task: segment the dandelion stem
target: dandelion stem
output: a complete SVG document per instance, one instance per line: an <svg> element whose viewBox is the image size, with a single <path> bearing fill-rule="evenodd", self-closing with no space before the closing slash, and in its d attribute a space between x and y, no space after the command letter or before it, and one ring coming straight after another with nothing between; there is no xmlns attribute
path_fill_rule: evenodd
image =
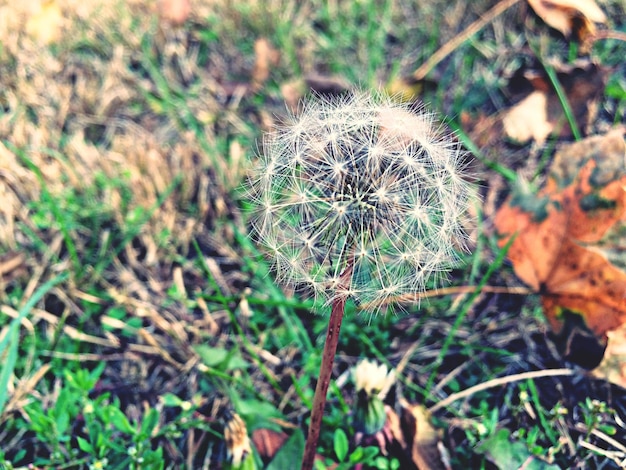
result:
<svg viewBox="0 0 626 470"><path fill-rule="evenodd" d="M337 295L333 301L322 358L322 362L315 391L312 408L307 440L303 457L301 470L312 470L315 458L317 445L319 438L327 395L332 373L333 365L339 338L340 330L345 309L346 295ZM336 290L339 292L347 285L352 274L353 263L350 263L345 269L341 276L340 287Z"/></svg>

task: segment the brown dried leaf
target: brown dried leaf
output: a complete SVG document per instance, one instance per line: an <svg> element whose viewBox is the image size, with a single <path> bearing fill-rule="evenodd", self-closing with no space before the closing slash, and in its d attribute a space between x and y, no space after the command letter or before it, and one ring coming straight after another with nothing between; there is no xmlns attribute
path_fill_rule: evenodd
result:
<svg viewBox="0 0 626 470"><path fill-rule="evenodd" d="M263 428L258 428L253 431L251 435L251 439L254 446L257 450L262 459L269 461L278 451L288 439L288 435L283 432L275 431L271 429Z"/></svg>
<svg viewBox="0 0 626 470"><path fill-rule="evenodd" d="M528 0L528 2L535 12L545 23L561 32L566 36L570 36L572 32L575 32L578 39L582 41L595 32L595 23L606 23L606 17L604 13L593 0Z"/></svg>
<svg viewBox="0 0 626 470"><path fill-rule="evenodd" d="M608 341L606 350L602 361L598 367L591 371L592 375L598 378L603 379L620 386L626 389L626 324L621 327L607 333Z"/></svg>
<svg viewBox="0 0 626 470"><path fill-rule="evenodd" d="M589 336L584 332L585 328L598 339L601 349L606 343L606 333L626 323L626 273L615 266L589 245L600 241L609 230L622 223L626 215L626 173L623 167L620 174L603 172L597 165L608 161L596 153L587 159L574 180L564 188L559 187L559 182L568 180L557 171L545 188L538 196L516 195L500 208L494 222L502 238L499 243L502 247L515 236L508 253L516 273L524 282L541 294L544 311L555 333L563 339L566 354L573 358L580 353L572 342L572 337L584 337L587 343ZM596 148L612 148L612 143L604 143ZM611 142L616 136L610 133L607 139ZM606 174L614 174L612 180L607 180ZM584 365L594 365L592 360Z"/></svg>
<svg viewBox="0 0 626 470"><path fill-rule="evenodd" d="M259 455L264 462L268 462L272 460L277 453L285 444L289 438L289 435L281 431L277 431L266 428L257 428L252 433L250 438ZM314 459L324 461L324 457L317 453ZM332 469L336 467L336 465L332 465L327 468Z"/></svg>
<svg viewBox="0 0 626 470"><path fill-rule="evenodd" d="M554 124L549 121L548 116L548 97L546 93L541 91L535 91L507 111L502 120L505 133L511 139L516 142L523 143L533 140L542 145L554 129Z"/></svg>
<svg viewBox="0 0 626 470"><path fill-rule="evenodd" d="M564 188L571 184L585 164L591 159L597 161L597 167L592 178L593 184L599 186L604 185L619 178L623 174L626 167L626 145L624 138L626 131L626 126L618 126L603 135L592 136L577 142L561 146L555 154L550 170L550 175L545 192L552 193Z"/></svg>
<svg viewBox="0 0 626 470"><path fill-rule="evenodd" d="M526 88L530 87L533 91L503 114L502 122L504 131L507 137L519 143L525 143L533 140L539 144L543 144L550 135L557 132L562 136L568 136L572 134L570 127L566 121L562 106L557 95L545 74L532 70L522 70L515 73L516 87L523 86L518 82L523 82ZM592 63L586 62L581 62L575 66L568 66L560 64L552 64L557 73L557 78L563 87L569 104L573 112L575 122L584 129L594 120L597 113L596 104L598 98L603 92L608 74L606 70Z"/></svg>
<svg viewBox="0 0 626 470"><path fill-rule="evenodd" d="M252 89L256 91L260 90L264 83L266 82L270 75L270 69L278 65L280 58L280 54L271 44L266 38L261 38L256 41L254 46L255 56L255 63L251 79L252 85Z"/></svg>
<svg viewBox="0 0 626 470"><path fill-rule="evenodd" d="M400 418L403 434L407 444L407 451L410 455L413 463L421 470L451 470L447 461L446 452L442 452L442 444L440 434L432 425L430 419L430 415L425 407L420 404L411 404L402 399L401 404L401 414Z"/></svg>

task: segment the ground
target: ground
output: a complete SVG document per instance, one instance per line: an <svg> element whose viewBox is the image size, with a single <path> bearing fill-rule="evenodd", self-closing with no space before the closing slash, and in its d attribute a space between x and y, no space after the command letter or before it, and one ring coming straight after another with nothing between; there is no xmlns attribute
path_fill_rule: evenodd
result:
<svg viewBox="0 0 626 470"><path fill-rule="evenodd" d="M319 450L329 465L338 458L336 428L344 431L354 452L353 406L356 399L349 371L363 357L397 368L398 382L386 400L396 406L399 397L431 408L433 422L455 468L505 468L493 449L522 456L528 468L617 468L626 458L626 395L623 388L595 378L563 356L553 341L538 298L516 276L505 252L498 245L493 223L497 209L521 180L536 188L543 186L555 149L576 138L566 131L546 137L545 142L512 143L497 117L527 95L531 74L546 67L558 71L566 91L594 81L585 74L594 63L602 69L602 77L583 98L583 114L573 113L583 135L602 134L624 119L626 42L610 39L597 42L589 53L580 53L578 42L547 26L524 1L515 2L455 48L421 80L407 80L435 51L484 15L495 2L413 2L405 0L330 2L192 0L189 15L167 12L168 2L71 0L41 2L0 2L0 285L3 365L0 377L0 455L8 468L210 468L223 464L225 423L236 411L249 430L272 428L293 436L306 425L320 363L327 318L310 300L274 282L267 259L249 236L249 202L242 187L263 148L262 139L309 92L333 96L354 88L392 91L405 100L421 99L465 145L477 197L469 218L470 249L435 293L384 315L367 316L350 304L342 329ZM615 0L599 4L609 19L602 28L625 31L626 5ZM438 407L447 397L497 378L503 381ZM578 68L584 78L568 86L567 67ZM393 468L394 455L378 457L376 468ZM506 381L506 377L537 370L538 378ZM540 374L553 369L564 369L563 375Z"/></svg>

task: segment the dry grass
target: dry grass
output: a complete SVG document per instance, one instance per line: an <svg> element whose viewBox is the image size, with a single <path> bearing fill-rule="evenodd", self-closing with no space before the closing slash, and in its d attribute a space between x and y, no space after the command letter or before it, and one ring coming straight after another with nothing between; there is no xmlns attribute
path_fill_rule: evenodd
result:
<svg viewBox="0 0 626 470"><path fill-rule="evenodd" d="M239 216L229 196L241 180L247 165L240 142L234 141L225 149L215 147L239 126L242 120L223 102L224 93L208 66L198 66L193 35L164 25L161 29L147 2L61 1L62 22L60 38L50 47L43 46L25 32L38 2L14 2L0 6L0 74L2 78L0 132L0 251L6 260L22 260L2 274L3 313L11 316L17 286L23 286L23 300L58 272L70 271L70 280L49 293L46 303L24 322L27 337L36 331L52 342L60 336L76 341L75 353L51 350L39 352L45 356L85 362L108 361L103 380L110 388L131 390L130 411L149 395L153 401L164 388L189 396L196 376L203 369L190 345L219 339L218 321L228 321L224 312L210 310L201 303L190 311L183 301L169 301L168 290L175 288L183 300L187 291L214 293L195 259L203 253L212 276L219 281L222 295L238 295L245 284L245 276L236 268L242 264L234 247L232 228L215 221L229 219L240 228ZM34 392L38 380L17 382L17 376L10 386L23 389L6 408L5 419L25 402L17 399ZM44 378L32 360L23 372L24 377ZM160 95L169 89L184 91L177 104ZM126 311L123 320L108 314L114 309ZM194 116L195 129L184 125L189 116ZM7 450L20 442L6 437ZM95 317L85 311L90 303L98 313ZM242 135L251 141L252 132L246 127ZM128 318L140 319L134 328L128 324ZM158 78L167 81L167 87L159 89ZM150 77L149 67L164 75Z"/></svg>

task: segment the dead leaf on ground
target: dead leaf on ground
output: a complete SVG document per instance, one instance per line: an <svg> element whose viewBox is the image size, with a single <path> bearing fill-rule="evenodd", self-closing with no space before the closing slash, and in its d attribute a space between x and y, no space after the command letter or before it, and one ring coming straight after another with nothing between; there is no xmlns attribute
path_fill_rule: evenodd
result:
<svg viewBox="0 0 626 470"><path fill-rule="evenodd" d="M606 16L594 0L528 0L529 4L535 12L545 23L561 32L568 38L573 32L580 41L584 41L588 36L594 34L596 30L595 23L606 23Z"/></svg>
<svg viewBox="0 0 626 470"><path fill-rule="evenodd" d="M539 144L543 144L549 136L558 132L560 136L567 137L573 134L566 120L560 100L545 72L531 69L518 71L513 78L516 87L530 88L534 90L515 105L504 112L502 120L505 136L518 143L525 143L533 140ZM603 92L608 75L608 71L593 63L585 61L573 66L558 64L549 65L555 69L558 80L565 92L567 100L573 112L575 122L585 130L594 121L597 114L597 101Z"/></svg>
<svg viewBox="0 0 626 470"><path fill-rule="evenodd" d="M592 181L595 186L605 185L618 178L625 172L626 164L626 145L623 138L626 133L626 126L618 126L603 135L591 136L583 140L561 146L556 152L550 170L547 192L555 192L560 188L564 188L572 183L584 165L591 159L595 160L598 168L592 177Z"/></svg>
<svg viewBox="0 0 626 470"><path fill-rule="evenodd" d="M567 137L572 136L572 131L565 118L562 105L542 65L537 63L517 70L510 78L506 91L512 101L517 103L509 108L489 116L482 115L472 116L465 114L460 115L462 127L479 147L495 146L503 137L517 143L523 144L533 141L541 146L552 134ZM610 71L587 60L579 60L574 65L554 63L549 65L556 71L557 79L564 89L569 104L573 112L575 122L582 128L583 135L594 121L597 115L597 103L604 90Z"/></svg>
<svg viewBox="0 0 626 470"><path fill-rule="evenodd" d="M274 48L267 38L260 38L254 43L255 59L255 63L251 78L252 86L253 91L259 91L268 79L272 68L278 65L280 58L280 52Z"/></svg>
<svg viewBox="0 0 626 470"><path fill-rule="evenodd" d="M548 117L548 97L547 93L540 91L535 91L507 111L503 118L503 126L507 136L514 141L519 143L523 143L533 140L540 145L544 143L548 136L553 132L555 124L551 122Z"/></svg>
<svg viewBox="0 0 626 470"><path fill-rule="evenodd" d="M289 439L289 435L284 432L266 428L257 428L252 433L250 438L259 455L264 462L270 462L287 442ZM326 460L320 454L316 454L315 459L322 462ZM330 469L334 469L337 465L332 465L326 468Z"/></svg>
<svg viewBox="0 0 626 470"><path fill-rule="evenodd" d="M601 363L598 367L591 371L591 375L603 379L620 386L626 389L626 325L623 325L619 328L607 333L608 341L605 353Z"/></svg>
<svg viewBox="0 0 626 470"><path fill-rule="evenodd" d="M503 246L513 238L508 254L518 277L540 294L544 310L565 356L589 368L596 367L606 344L606 332L616 329L626 322L626 273L613 265L592 247L617 225L621 225L626 217L626 172L623 166L620 172L607 172L602 169L607 166L614 168L605 154L600 155L602 148L612 148L620 138L623 146L623 130L595 140L595 151L589 151L589 157L580 159L581 166L572 182L563 176L562 164L557 166L545 188L537 195L527 194L515 194L499 209L494 222L500 236L499 245ZM595 355L581 349L594 346L590 339L596 341ZM623 151L620 158L618 150L615 155L623 160ZM614 174L609 181L606 174Z"/></svg>
<svg viewBox="0 0 626 470"><path fill-rule="evenodd" d="M269 461L278 451L288 439L288 435L283 432L265 428L254 429L251 435L251 439L261 458Z"/></svg>
<svg viewBox="0 0 626 470"><path fill-rule="evenodd" d="M407 444L407 452L418 469L423 470L450 470L450 465L448 461L447 451L444 449L440 434L432 424L430 415L425 406L418 404L410 404L402 399L400 421L404 439Z"/></svg>

